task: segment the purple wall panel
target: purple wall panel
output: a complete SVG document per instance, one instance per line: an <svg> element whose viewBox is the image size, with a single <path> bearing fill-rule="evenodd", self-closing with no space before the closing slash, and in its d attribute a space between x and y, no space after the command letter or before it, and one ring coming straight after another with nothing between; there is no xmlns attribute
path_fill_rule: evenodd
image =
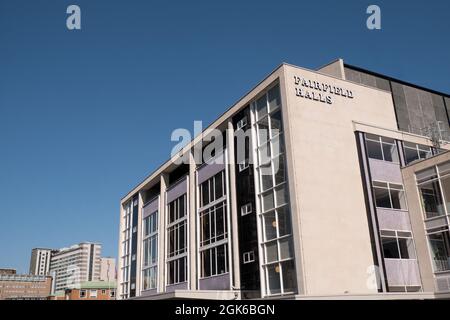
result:
<svg viewBox="0 0 450 320"><path fill-rule="evenodd" d="M385 263L388 281L389 286L419 286L421 285L419 269L416 260L389 259L388 259L385 259Z"/></svg>
<svg viewBox="0 0 450 320"><path fill-rule="evenodd" d="M166 288L166 292L172 292L176 290L187 290L187 282L182 282L184 283L180 283L172 285L167 285Z"/></svg>
<svg viewBox="0 0 450 320"><path fill-rule="evenodd" d="M155 199L146 205L143 209L143 218L145 218L152 213L156 211L158 211L159 207L158 208L159 202L159 197L156 197Z"/></svg>
<svg viewBox="0 0 450 320"><path fill-rule="evenodd" d="M200 290L230 290L230 277L229 273L221 275L202 279L200 279L200 281L199 286Z"/></svg>
<svg viewBox="0 0 450 320"><path fill-rule="evenodd" d="M408 211L392 210L387 209L377 208L377 214L379 225L379 227L382 231L383 229L392 230L400 230L411 231L411 228Z"/></svg>
<svg viewBox="0 0 450 320"><path fill-rule="evenodd" d="M369 164L372 180L383 181L402 184L403 182L400 168L399 164L392 163L384 161L369 159Z"/></svg>
<svg viewBox="0 0 450 320"><path fill-rule="evenodd" d="M185 177L172 186L170 186L167 192L167 204L179 197L187 192L187 177Z"/></svg>
<svg viewBox="0 0 450 320"><path fill-rule="evenodd" d="M224 163L218 164L212 163L214 164L207 164L198 169L198 173L197 178L198 182L196 183L200 184L216 174L221 171L225 169L225 165Z"/></svg>

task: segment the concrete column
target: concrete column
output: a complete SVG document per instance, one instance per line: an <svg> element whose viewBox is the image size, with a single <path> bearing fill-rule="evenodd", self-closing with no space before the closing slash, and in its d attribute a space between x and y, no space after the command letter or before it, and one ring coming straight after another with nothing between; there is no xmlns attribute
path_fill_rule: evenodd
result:
<svg viewBox="0 0 450 320"><path fill-rule="evenodd" d="M188 261L189 265L189 290L198 290L198 278L197 255L197 210L196 202L197 204L196 181L196 165L195 160L193 154L193 149L189 153L189 180L188 191L189 211L188 224L189 232L188 247L189 257Z"/></svg>
<svg viewBox="0 0 450 320"><path fill-rule="evenodd" d="M227 140L227 150L228 160L227 158L229 177L229 186L230 184L229 193L230 205L231 227L231 243L232 255L231 259L232 261L233 275L232 284L235 289L240 289L240 271L239 256L238 219L239 217L237 207L236 185L235 158L234 133L233 125L231 120L228 121Z"/></svg>
<svg viewBox="0 0 450 320"><path fill-rule="evenodd" d="M158 225L158 235L159 239L158 252L158 279L157 286L158 292L165 292L165 288L166 258L165 260L166 252L166 196L166 192L168 184L168 174L162 173L160 181L160 189Z"/></svg>

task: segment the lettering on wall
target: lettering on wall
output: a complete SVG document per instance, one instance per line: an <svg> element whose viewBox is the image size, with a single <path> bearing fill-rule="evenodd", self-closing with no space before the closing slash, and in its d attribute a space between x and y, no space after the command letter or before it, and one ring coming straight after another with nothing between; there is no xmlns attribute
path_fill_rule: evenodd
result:
<svg viewBox="0 0 450 320"><path fill-rule="evenodd" d="M354 98L353 92L350 90L323 82L311 80L304 78L305 77L294 76L295 92L297 97L299 97L316 101L328 104L332 104L334 96L339 96L344 97L350 99Z"/></svg>

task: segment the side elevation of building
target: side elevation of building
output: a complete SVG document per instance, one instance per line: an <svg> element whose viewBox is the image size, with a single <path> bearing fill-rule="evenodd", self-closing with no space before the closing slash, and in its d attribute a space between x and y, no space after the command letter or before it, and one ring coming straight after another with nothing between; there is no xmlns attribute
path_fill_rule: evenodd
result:
<svg viewBox="0 0 450 320"><path fill-rule="evenodd" d="M288 299L321 298L349 298L391 299L444 297L450 291L429 281L437 276L430 266L430 255L423 249L430 240L415 225L414 201L408 193L403 169L415 163L444 154L448 149L450 96L345 64L341 59L314 71L283 63L169 160L124 196L120 204L118 298L123 299L205 298L213 299L281 298ZM444 260L444 253L437 260Z"/></svg>

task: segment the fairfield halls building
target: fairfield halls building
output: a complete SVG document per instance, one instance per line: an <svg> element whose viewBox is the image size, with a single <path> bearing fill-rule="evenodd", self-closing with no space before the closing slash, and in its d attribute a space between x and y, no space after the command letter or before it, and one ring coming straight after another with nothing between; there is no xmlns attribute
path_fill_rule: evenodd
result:
<svg viewBox="0 0 450 320"><path fill-rule="evenodd" d="M446 192L446 173L450 182L449 135L450 96L345 64L341 59L314 71L283 63L215 121L131 191L121 200L118 283L118 299L253 299L264 298L307 299L433 299L450 297L450 243L449 239L450 183ZM224 143L206 159L196 156L221 139Z"/></svg>

